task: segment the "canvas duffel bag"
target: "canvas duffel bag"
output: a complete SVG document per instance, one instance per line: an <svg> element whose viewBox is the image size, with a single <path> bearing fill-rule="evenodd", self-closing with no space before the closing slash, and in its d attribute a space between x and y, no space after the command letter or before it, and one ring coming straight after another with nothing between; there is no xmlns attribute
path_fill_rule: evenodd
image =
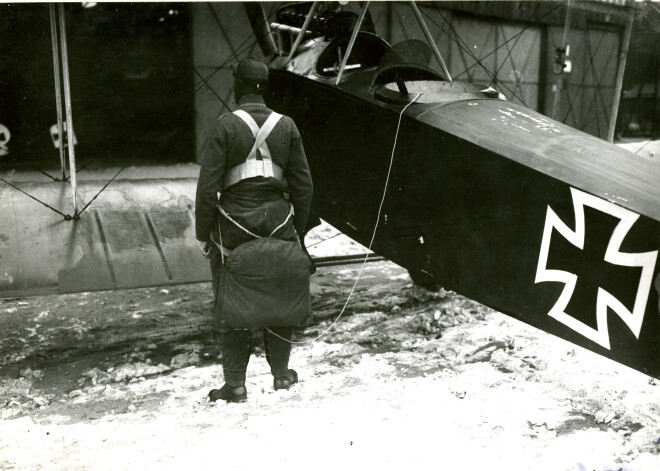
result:
<svg viewBox="0 0 660 471"><path fill-rule="evenodd" d="M297 243L270 237L264 237L241 244L225 258L225 264L221 274L216 307L221 314L226 325L234 329L244 329L254 327L294 326L304 320L311 312L310 281L309 271L310 265L309 259Z"/></svg>

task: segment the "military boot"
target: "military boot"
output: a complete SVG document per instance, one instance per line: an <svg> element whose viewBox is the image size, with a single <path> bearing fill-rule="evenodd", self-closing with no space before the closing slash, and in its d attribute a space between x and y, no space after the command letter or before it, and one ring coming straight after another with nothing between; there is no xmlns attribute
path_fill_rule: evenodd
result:
<svg viewBox="0 0 660 471"><path fill-rule="evenodd" d="M264 339L265 341L266 354L267 360L271 368L271 372L274 378L273 386L275 390L288 389L294 384L298 382L298 376L296 371L288 367L293 335L293 327L279 327L266 330Z"/></svg>
<svg viewBox="0 0 660 471"><path fill-rule="evenodd" d="M230 387L227 383L219 389L212 389L209 393L209 398L212 403L218 400L224 400L229 403L238 403L247 401L247 391L245 387L246 386Z"/></svg>
<svg viewBox="0 0 660 471"><path fill-rule="evenodd" d="M209 392L209 399L213 402L220 399L230 402L245 402L247 398L247 394L245 386L246 376L246 372L249 360L251 347L251 332L248 330L236 330L232 329L223 333L222 344L222 350L223 372L225 381L225 385L219 389L214 389Z"/></svg>
<svg viewBox="0 0 660 471"><path fill-rule="evenodd" d="M294 384L298 382L298 375L296 371L292 369L289 369L286 376L279 377L275 377L273 386L275 391L283 389L287 390Z"/></svg>

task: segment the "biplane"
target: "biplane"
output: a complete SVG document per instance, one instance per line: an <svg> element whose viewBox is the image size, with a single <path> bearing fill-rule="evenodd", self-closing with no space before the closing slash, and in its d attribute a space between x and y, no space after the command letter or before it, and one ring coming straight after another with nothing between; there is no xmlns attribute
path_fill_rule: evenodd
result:
<svg viewBox="0 0 660 471"><path fill-rule="evenodd" d="M246 8L272 72L267 105L292 117L300 129L315 183L314 208L316 215L382 256L408 269L413 280L455 291L524 322L655 377L660 377L660 270L657 262L660 245L660 165L651 158L630 153L608 142L572 128L512 101L491 87L453 80L414 2L411 6L427 41L408 40L392 45L377 35L368 14L369 2L364 2L358 14L347 14L339 8L320 11L316 2L281 7L275 22L268 23L257 5ZM2 296L112 289L209 280L208 270L195 245L191 214L194 177L168 182L164 180L113 183L86 213L73 206L70 222L48 210L20 216L6 202L11 189L0 188L0 218L3 222L1 290ZM47 201L75 197L76 190L62 190L54 185L21 188ZM122 207L139 208L127 216ZM429 66L434 58L441 70Z"/></svg>

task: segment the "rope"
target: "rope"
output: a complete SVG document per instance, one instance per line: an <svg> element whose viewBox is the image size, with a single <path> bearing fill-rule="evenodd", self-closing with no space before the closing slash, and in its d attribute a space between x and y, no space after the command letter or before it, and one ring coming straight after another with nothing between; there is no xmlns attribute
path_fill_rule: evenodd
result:
<svg viewBox="0 0 660 471"><path fill-rule="evenodd" d="M402 117L407 108L420 98L422 94L418 93L409 103L404 106L399 115L389 166L381 200L378 209L376 221L368 249L370 252L374 242L387 192L398 138ZM277 334L267 327L264 328L273 335L291 344L307 344L315 341L323 336L336 324L343 314L352 296L359 281L370 254L368 252L365 257L356 279L342 308L339 314L327 328L316 337L303 341L295 341L289 340Z"/></svg>
<svg viewBox="0 0 660 471"><path fill-rule="evenodd" d="M236 221L218 204L217 207L221 214L227 219L231 222L237 227L249 235L257 239L263 238L263 236L256 235L247 229ZM290 204L289 212L285 220L272 231L267 237L271 237L287 224L293 215L294 211L293 205Z"/></svg>

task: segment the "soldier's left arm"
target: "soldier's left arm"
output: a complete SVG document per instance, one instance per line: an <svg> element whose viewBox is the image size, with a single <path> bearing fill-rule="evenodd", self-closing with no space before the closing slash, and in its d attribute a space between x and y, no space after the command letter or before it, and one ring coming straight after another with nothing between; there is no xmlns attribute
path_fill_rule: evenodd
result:
<svg viewBox="0 0 660 471"><path fill-rule="evenodd" d="M222 189L222 179L227 158L227 131L220 117L215 122L202 150L202 160L196 192L195 223L196 237L199 241L208 242L210 238L211 230L217 216L217 193Z"/></svg>

